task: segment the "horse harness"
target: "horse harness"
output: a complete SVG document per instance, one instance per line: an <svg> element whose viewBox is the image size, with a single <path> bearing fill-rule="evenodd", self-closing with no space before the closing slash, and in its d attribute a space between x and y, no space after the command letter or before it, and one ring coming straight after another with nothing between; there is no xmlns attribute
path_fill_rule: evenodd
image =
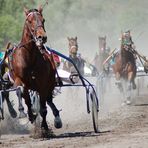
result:
<svg viewBox="0 0 148 148"><path fill-rule="evenodd" d="M11 75L11 74L13 71L12 60L13 62L13 56L12 56L15 51L15 49L19 47L22 47L27 48L23 45L21 45L17 46L15 45L11 48L9 48L7 49L5 54L7 55L4 57L4 61L7 57L8 59L9 72L7 73L10 81L12 82L10 83L14 83L14 81ZM61 85L62 85L61 82L63 81L61 81L59 76L58 75L57 69L54 58L54 54L51 52L50 54L43 46L42 50L39 50L45 61L49 61L51 64L53 68L57 75L57 83ZM35 79L34 72L33 70L31 73L32 80L33 79Z"/></svg>
<svg viewBox="0 0 148 148"><path fill-rule="evenodd" d="M136 53L134 49L133 49L131 45L124 45L126 46L123 46L127 48L123 48L121 51L122 58L121 56L122 60L122 72L121 73L123 74L127 72L128 67L130 64L134 65L135 68ZM127 59L126 54L130 55L129 56L128 59L130 60L125 60ZM134 56L133 57L133 58L130 57Z"/></svg>

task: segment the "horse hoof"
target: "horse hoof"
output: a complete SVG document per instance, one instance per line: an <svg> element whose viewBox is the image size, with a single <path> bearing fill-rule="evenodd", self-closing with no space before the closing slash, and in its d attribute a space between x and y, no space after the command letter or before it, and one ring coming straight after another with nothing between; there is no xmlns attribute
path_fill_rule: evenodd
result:
<svg viewBox="0 0 148 148"><path fill-rule="evenodd" d="M19 115L19 118L26 118L27 116L27 114L22 111L21 111Z"/></svg>
<svg viewBox="0 0 148 148"><path fill-rule="evenodd" d="M121 105L121 106L125 106L126 104L124 101Z"/></svg>
<svg viewBox="0 0 148 148"><path fill-rule="evenodd" d="M29 119L32 125L36 119L37 115L32 115L31 119L30 117Z"/></svg>
<svg viewBox="0 0 148 148"><path fill-rule="evenodd" d="M53 138L57 136L53 133L52 129L45 130L44 128L41 128L41 137L44 138Z"/></svg>
<svg viewBox="0 0 148 148"><path fill-rule="evenodd" d="M132 104L131 103L131 101L127 100L126 103L128 105Z"/></svg>
<svg viewBox="0 0 148 148"><path fill-rule="evenodd" d="M13 109L12 109L9 111L12 118L16 118L17 116L17 112Z"/></svg>
<svg viewBox="0 0 148 148"><path fill-rule="evenodd" d="M49 129L47 123L42 123L41 128L43 130L48 131Z"/></svg>
<svg viewBox="0 0 148 148"><path fill-rule="evenodd" d="M55 128L62 128L62 121L60 117L61 116L56 116L54 120L54 124Z"/></svg>
<svg viewBox="0 0 148 148"><path fill-rule="evenodd" d="M131 103L131 101L129 100L124 101L121 105L122 106L130 105Z"/></svg>

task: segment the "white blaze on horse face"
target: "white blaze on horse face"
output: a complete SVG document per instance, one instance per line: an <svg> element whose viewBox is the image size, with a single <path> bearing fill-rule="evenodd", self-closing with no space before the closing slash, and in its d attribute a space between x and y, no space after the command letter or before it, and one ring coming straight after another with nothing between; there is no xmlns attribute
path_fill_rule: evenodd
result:
<svg viewBox="0 0 148 148"><path fill-rule="evenodd" d="M36 42L37 46L43 46L41 45L47 42L47 37L44 27L44 20L42 16L43 15L38 15L38 17L36 21L37 25L36 23L36 30L35 34L36 32L37 44Z"/></svg>
<svg viewBox="0 0 148 148"><path fill-rule="evenodd" d="M70 51L69 51L71 56L74 58L75 56L76 58L77 52L78 50L76 46L72 46L70 47Z"/></svg>
<svg viewBox="0 0 148 148"><path fill-rule="evenodd" d="M72 46L71 45L70 50L75 51L77 51L77 49L78 51L77 46Z"/></svg>
<svg viewBox="0 0 148 148"><path fill-rule="evenodd" d="M43 42L42 38L37 38L36 41L36 46L41 47L42 47L43 43Z"/></svg>

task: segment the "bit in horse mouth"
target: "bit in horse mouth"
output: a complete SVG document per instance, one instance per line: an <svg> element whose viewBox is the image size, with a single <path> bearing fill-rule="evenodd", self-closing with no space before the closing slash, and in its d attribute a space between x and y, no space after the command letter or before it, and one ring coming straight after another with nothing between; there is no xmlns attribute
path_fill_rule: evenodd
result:
<svg viewBox="0 0 148 148"><path fill-rule="evenodd" d="M42 38L38 38L36 41L36 45L39 46L39 47L43 45L43 41Z"/></svg>
<svg viewBox="0 0 148 148"><path fill-rule="evenodd" d="M38 47L42 47L45 42L46 44L47 38L43 37L38 37L36 40L36 44Z"/></svg>

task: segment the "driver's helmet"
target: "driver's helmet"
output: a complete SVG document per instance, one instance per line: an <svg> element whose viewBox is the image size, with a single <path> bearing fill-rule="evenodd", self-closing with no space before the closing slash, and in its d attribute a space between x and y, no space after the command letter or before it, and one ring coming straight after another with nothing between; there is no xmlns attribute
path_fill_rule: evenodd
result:
<svg viewBox="0 0 148 148"><path fill-rule="evenodd" d="M124 31L122 38L122 44L125 45L132 45L131 35L130 34L130 30L129 30L125 32Z"/></svg>

